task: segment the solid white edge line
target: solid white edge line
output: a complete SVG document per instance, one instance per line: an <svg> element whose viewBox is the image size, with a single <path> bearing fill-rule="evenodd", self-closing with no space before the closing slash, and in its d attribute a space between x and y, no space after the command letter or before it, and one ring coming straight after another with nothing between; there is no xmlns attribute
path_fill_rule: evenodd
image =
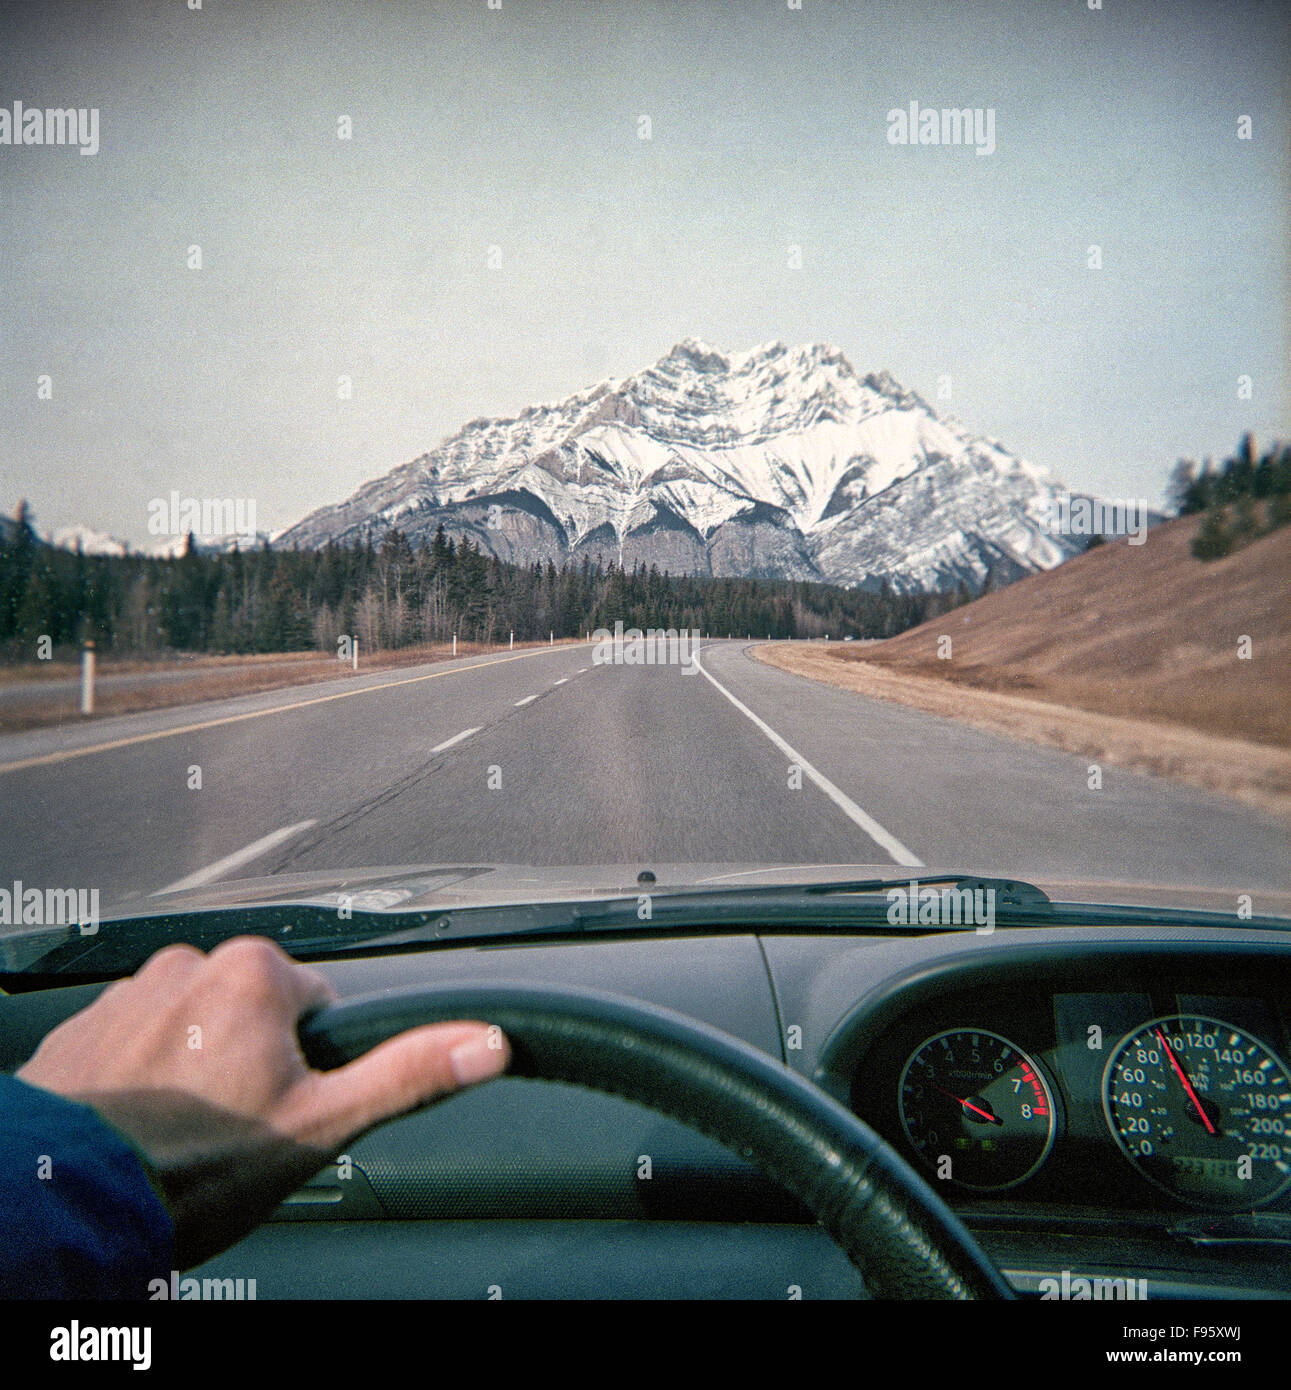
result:
<svg viewBox="0 0 1291 1390"><path fill-rule="evenodd" d="M703 667L697 651L693 658L694 665L707 680L758 728L761 732L795 764L859 827L900 865L913 868L924 867L923 862L827 778L816 769L767 724L720 683Z"/></svg>
<svg viewBox="0 0 1291 1390"><path fill-rule="evenodd" d="M313 818L273 832L216 862L150 894L154 897L204 886L262 855L288 839L314 826L317 822Z"/></svg>
<svg viewBox="0 0 1291 1390"><path fill-rule="evenodd" d="M515 707L522 707L530 703L538 698L537 694L529 696L515 702Z"/></svg>
<svg viewBox="0 0 1291 1390"><path fill-rule="evenodd" d="M433 747L430 751L434 753L442 752L469 737L479 730L480 725L476 727L467 729Z"/></svg>

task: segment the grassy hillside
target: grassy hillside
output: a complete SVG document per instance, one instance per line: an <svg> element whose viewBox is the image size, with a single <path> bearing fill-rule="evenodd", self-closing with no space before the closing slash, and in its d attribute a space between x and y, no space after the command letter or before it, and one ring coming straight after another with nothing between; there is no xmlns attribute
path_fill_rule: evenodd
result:
<svg viewBox="0 0 1291 1390"><path fill-rule="evenodd" d="M1219 560L1195 560L1190 547L1202 519L1192 515L1152 529L1142 547L1119 543L1097 547L1051 571L1030 577L880 644L831 649L831 659L872 663L910 674L1117 716L1164 721L1220 736L1291 749L1291 527L1275 531ZM951 637L951 659L938 659L938 640ZM1239 659L1239 638L1250 637L1252 659Z"/></svg>

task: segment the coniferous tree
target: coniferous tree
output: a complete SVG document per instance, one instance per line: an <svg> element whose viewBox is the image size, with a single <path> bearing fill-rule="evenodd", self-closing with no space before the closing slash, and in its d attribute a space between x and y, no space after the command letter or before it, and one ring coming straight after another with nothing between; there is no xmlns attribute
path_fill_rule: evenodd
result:
<svg viewBox="0 0 1291 1390"><path fill-rule="evenodd" d="M1228 530L1223 509L1213 508L1208 511L1194 540L1191 547L1193 555L1198 559L1207 560L1223 557L1231 552L1233 539Z"/></svg>

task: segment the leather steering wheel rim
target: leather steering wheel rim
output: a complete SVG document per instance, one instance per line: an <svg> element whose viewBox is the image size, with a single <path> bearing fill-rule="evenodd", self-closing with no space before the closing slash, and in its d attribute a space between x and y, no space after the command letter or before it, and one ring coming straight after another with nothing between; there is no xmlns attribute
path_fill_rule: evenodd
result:
<svg viewBox="0 0 1291 1390"><path fill-rule="evenodd" d="M634 1101L705 1133L755 1165L801 1200L860 1272L872 1297L918 1299L1013 1298L1012 1290L958 1218L920 1175L870 1127L803 1077L739 1040L673 1011L622 997L580 989L513 984L451 985L379 993L317 1010L298 1029L305 1059L320 1070L341 1066L405 1029L447 1020L476 1019L501 1027L512 1048L512 1062L506 1075L574 1084Z"/></svg>

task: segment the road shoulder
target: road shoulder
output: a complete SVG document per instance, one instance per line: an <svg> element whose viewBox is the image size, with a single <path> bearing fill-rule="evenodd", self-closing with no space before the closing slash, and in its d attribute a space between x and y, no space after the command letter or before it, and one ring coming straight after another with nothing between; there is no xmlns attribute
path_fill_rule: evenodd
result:
<svg viewBox="0 0 1291 1390"><path fill-rule="evenodd" d="M860 695L914 708L1017 739L1202 788L1291 822L1291 753L1270 746L1211 735L1179 725L1118 717L903 673L868 662L838 659L819 643L773 643L754 646L750 654L765 663L787 672Z"/></svg>

